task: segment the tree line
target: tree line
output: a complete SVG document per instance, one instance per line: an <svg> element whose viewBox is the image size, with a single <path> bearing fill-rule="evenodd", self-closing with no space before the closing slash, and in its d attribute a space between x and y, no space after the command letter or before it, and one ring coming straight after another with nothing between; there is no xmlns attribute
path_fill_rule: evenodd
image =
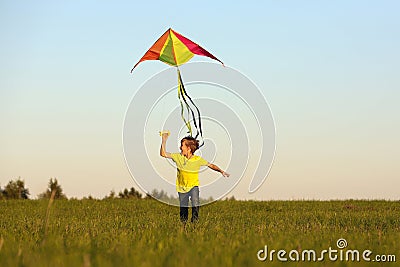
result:
<svg viewBox="0 0 400 267"><path fill-rule="evenodd" d="M29 199L30 195L29 190L25 185L25 181L20 178L14 180L10 180L7 185L3 189L0 185L0 199ZM38 195L38 199L49 198L54 194L53 198L62 199L67 199L66 195L64 194L61 186L56 178L50 178L47 189L43 192Z"/></svg>
<svg viewBox="0 0 400 267"><path fill-rule="evenodd" d="M144 195L137 190L133 186L129 189L126 188L118 193L118 194L113 190L106 196L102 199L154 199L164 200L168 201L177 199L177 198L167 194L164 190L159 191L155 189L151 192L147 193ZM0 200L15 199L29 199L30 197L29 189L25 185L25 181L20 178L14 180L10 180L7 185L3 189L0 185ZM63 190L57 179L58 178L50 178L47 189L36 197L40 199L49 199L52 197L55 199L68 199L66 195L63 192ZM84 197L84 199L95 199L89 195L88 197Z"/></svg>
<svg viewBox="0 0 400 267"><path fill-rule="evenodd" d="M129 189L126 188L117 194L114 190L111 190L109 194L102 199L154 199L163 200L168 202L173 201L178 201L177 197L170 195L163 190L159 191L155 189L149 192L144 195L137 190L133 186ZM0 200L15 199L29 199L30 197L29 189L25 185L25 181L20 178L14 180L10 180L7 185L3 189L0 185ZM63 192L63 190L57 179L58 178L50 178L46 190L38 195L38 199L69 199ZM84 199L96 199L90 195L87 197L82 198ZM231 197L224 200L235 200L234 196ZM211 197L206 201L212 201L213 199Z"/></svg>
<svg viewBox="0 0 400 267"><path fill-rule="evenodd" d="M7 185L3 189L0 185L0 199L29 199L30 197L29 189L25 185L25 181L20 178L14 180L10 180ZM48 186L44 192L40 193L37 197L40 199L48 199L53 196L54 199L68 199L66 195L63 192L63 190L57 179L58 178L49 178ZM135 198L140 199L143 197L141 193L132 187L131 189L125 189L116 194L114 190L111 191L109 195L105 196L104 199L112 199L116 198L127 199ZM90 195L84 199L94 199ZM151 197L151 195L146 195L145 199Z"/></svg>

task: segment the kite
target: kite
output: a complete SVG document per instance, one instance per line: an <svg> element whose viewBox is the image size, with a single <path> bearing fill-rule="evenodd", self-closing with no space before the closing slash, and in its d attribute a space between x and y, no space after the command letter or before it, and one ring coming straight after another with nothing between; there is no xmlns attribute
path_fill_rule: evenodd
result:
<svg viewBox="0 0 400 267"><path fill-rule="evenodd" d="M180 73L179 66L187 62L195 55L205 56L218 61L223 65L225 64L217 58L200 46L192 41L173 30L169 28L150 48L138 62L134 66L131 71L131 74L136 66L140 63L147 60L159 60L169 65L177 68L178 80L178 96L181 108L181 116L188 130L189 136L193 136L193 132L191 124L191 120L196 130L196 135L193 137L196 138L200 135L203 140L203 138L200 111L192 99L188 94L184 87L184 84ZM185 119L184 112L185 106L187 111L187 119ZM203 142L200 146L204 145L204 140ZM194 109L196 110L196 116Z"/></svg>

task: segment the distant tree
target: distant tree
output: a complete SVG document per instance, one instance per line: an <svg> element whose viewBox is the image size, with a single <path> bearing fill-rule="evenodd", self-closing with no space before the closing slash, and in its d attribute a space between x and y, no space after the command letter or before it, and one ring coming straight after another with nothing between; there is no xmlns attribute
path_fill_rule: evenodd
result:
<svg viewBox="0 0 400 267"><path fill-rule="evenodd" d="M163 190L159 191L155 189L153 189L151 193L147 193L149 199L150 198L154 198L160 200L169 200L174 198L172 196L168 196L168 193Z"/></svg>
<svg viewBox="0 0 400 267"><path fill-rule="evenodd" d="M142 198L142 194L134 188L132 187L130 190L126 189L126 188L118 194L119 198L125 199L130 198L138 198L138 199Z"/></svg>
<svg viewBox="0 0 400 267"><path fill-rule="evenodd" d="M2 196L6 199L28 199L30 194L29 189L25 188L25 182L19 177L17 180L13 181L14 180L9 181L9 182L2 191Z"/></svg>
<svg viewBox="0 0 400 267"><path fill-rule="evenodd" d="M142 195L139 191L132 187L129 192L129 195L134 197L135 198L140 198L138 199L142 198Z"/></svg>
<svg viewBox="0 0 400 267"><path fill-rule="evenodd" d="M128 197L129 192L128 189L125 188L124 190L119 192L119 195L118 193L119 198L128 198L129 196Z"/></svg>
<svg viewBox="0 0 400 267"><path fill-rule="evenodd" d="M152 197L151 193L147 192L145 198L146 199L153 199L153 195Z"/></svg>
<svg viewBox="0 0 400 267"><path fill-rule="evenodd" d="M50 198L53 191L55 191L54 199L67 199L66 195L64 194L60 184L59 184L57 179L55 178L50 178L48 185L48 188L42 193L38 195L38 198L42 199L45 198Z"/></svg>
<svg viewBox="0 0 400 267"><path fill-rule="evenodd" d="M0 200L4 199L3 192L2 188L1 187L0 185Z"/></svg>
<svg viewBox="0 0 400 267"><path fill-rule="evenodd" d="M116 194L114 190L111 190L109 195L104 197L104 199L115 199L116 198Z"/></svg>

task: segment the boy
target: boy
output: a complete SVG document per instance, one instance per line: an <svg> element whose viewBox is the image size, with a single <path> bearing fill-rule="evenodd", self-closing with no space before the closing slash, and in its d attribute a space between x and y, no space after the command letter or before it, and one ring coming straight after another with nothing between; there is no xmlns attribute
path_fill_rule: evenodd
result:
<svg viewBox="0 0 400 267"><path fill-rule="evenodd" d="M172 153L166 152L165 148L169 133L162 133L162 141L160 151L160 156L171 159L176 163L177 169L177 173L176 188L178 192L180 204L180 220L185 223L188 219L188 210L189 196L192 203L192 216L191 221L193 222L198 220L199 216L199 208L200 204L199 197L199 180L198 175L201 166L207 166L213 170L221 173L225 177L229 177L229 174L222 170L217 166L194 154L194 152L199 148L199 141L192 137L191 136L185 137L181 140L181 145L180 147L181 153Z"/></svg>

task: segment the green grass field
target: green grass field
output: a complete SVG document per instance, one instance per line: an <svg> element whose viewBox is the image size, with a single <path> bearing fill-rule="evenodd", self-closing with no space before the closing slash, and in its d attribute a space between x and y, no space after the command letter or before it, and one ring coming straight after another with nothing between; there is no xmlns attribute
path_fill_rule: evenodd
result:
<svg viewBox="0 0 400 267"><path fill-rule="evenodd" d="M128 200L114 199L110 200L55 200L49 209L50 213L46 215L48 200L16 200L0 201L0 266L252 266L399 266L400 258L400 202L376 201L268 201L264 202L244 201L220 201L200 208L200 221L196 224L181 225L178 216L178 207L169 206L153 200ZM367 249L372 251L371 260L377 255L395 255L396 262L339 261L331 261L326 253L324 260L319 262L297 261L282 262L277 260L275 252L273 260L259 261L256 253L267 245L269 250L277 250L283 249L294 256L296 250L300 255L305 250L316 250L318 259L322 250L338 249L336 243L339 238L346 238L348 246L342 251L358 249L361 253Z"/></svg>

